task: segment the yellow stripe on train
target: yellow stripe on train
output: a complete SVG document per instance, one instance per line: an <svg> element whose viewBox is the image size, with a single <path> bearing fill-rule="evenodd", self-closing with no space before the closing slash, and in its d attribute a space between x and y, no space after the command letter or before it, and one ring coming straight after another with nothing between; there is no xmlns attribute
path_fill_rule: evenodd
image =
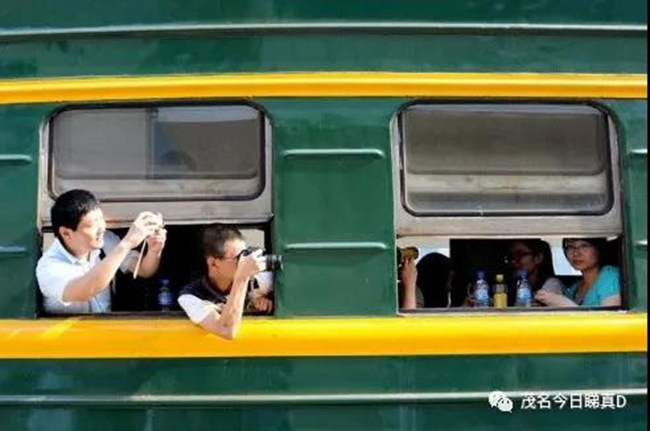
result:
<svg viewBox="0 0 650 431"><path fill-rule="evenodd" d="M127 77L53 78L44 79L0 80L0 104L13 104L98 101L125 101L222 98L287 97L491 97L499 98L622 99L647 99L647 74L593 74L467 73L315 72L314 72L307 73L234 74Z"/></svg>
<svg viewBox="0 0 650 431"><path fill-rule="evenodd" d="M87 318L26 320L0 320L0 359L83 358L180 358L215 357L280 357L476 355L601 353L624 352L647 352L647 313L551 313L499 316L442 315L429 317L328 319L290 319L249 318L245 320L239 338L234 341L226 341L205 332L184 319L146 320L126 320Z"/></svg>

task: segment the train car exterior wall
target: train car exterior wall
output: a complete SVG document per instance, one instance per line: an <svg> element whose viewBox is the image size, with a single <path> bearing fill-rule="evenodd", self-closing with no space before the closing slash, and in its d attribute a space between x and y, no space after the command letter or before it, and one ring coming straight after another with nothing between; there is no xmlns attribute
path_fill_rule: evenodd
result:
<svg viewBox="0 0 650 431"><path fill-rule="evenodd" d="M639 429L647 424L647 5L646 1L510 1L477 3L470 1L315 1L202 1L145 0L126 5L76 1L50 2L31 0L0 5L0 375L0 419L3 429L199 429L215 426L246 429L549 429L558 427ZM285 256L285 268L279 278L276 317L247 323L242 340L233 343L208 338L182 319L36 319L35 265L41 251L38 201L42 127L56 110L72 104L196 99L250 101L267 113L273 128L274 248ZM628 273L629 311L547 316L458 316L396 317L394 196L391 123L402 107L420 98L579 100L597 104L611 112L619 133ZM517 411L509 416L489 407L486 396L495 389L510 393L519 408L527 394L617 392L628 396L625 408L614 410L561 409ZM574 83L601 77L588 91L576 85L543 86L560 74ZM528 84L514 86L521 74L533 74L542 94ZM208 79L209 83L183 87L178 79ZM303 84L277 74L305 74ZM224 75L241 84L224 91Z"/></svg>

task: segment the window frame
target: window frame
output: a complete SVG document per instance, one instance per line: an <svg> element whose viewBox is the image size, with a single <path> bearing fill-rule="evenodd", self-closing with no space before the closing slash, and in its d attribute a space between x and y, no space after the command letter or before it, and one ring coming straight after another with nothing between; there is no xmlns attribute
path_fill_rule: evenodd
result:
<svg viewBox="0 0 650 431"><path fill-rule="evenodd" d="M622 237L621 263L621 307L572 307L562 308L548 307L526 308L509 307L504 309L462 307L403 309L397 304L397 316L418 318L428 315L446 314L462 316L475 316L479 315L498 316L523 313L544 316L557 313L568 314L579 312L621 313L631 311L630 296L629 252L626 240L626 221L623 215L622 154L616 115L609 108L591 101L559 100L551 99L458 99L417 99L404 104L396 113L391 122L391 150L393 173L394 231L398 240L421 240L426 237L435 240L449 240L453 239L470 240L513 240L524 238L552 236L569 237ZM590 106L604 113L607 120L609 152L609 177L612 184L612 203L608 213L592 215L495 215L485 216L463 215L416 215L409 211L405 201L405 185L403 180L404 158L401 125L401 115L409 107L422 104L439 104L443 103L466 104L578 104Z"/></svg>
<svg viewBox="0 0 650 431"><path fill-rule="evenodd" d="M235 100L178 100L176 101L148 102L93 103L65 105L55 110L45 118L41 128L39 155L40 160L39 179L39 229L51 227L49 209L54 204L57 194L53 187L53 149L52 122L61 113L75 110L128 109L199 107L250 107L261 115L260 139L261 150L260 189L255 195L236 197L184 197L180 195L160 198L149 198L145 196L122 198L100 198L109 228L127 227L140 212L150 210L154 204L157 211L165 214L165 222L183 224L203 224L218 222L233 224L259 224L269 222L273 217L272 199L273 131L272 119L263 107L249 101Z"/></svg>
<svg viewBox="0 0 650 431"><path fill-rule="evenodd" d="M395 232L398 238L414 236L437 236L459 238L491 238L500 237L509 238L551 235L570 236L617 236L623 233L621 169L618 134L618 128L613 114L606 107L587 101L582 102L550 99L528 99L524 100L502 99L466 99L442 99L438 100L426 99L414 100L402 106L394 116L391 125L393 168ZM582 214L568 215L537 215L505 214L483 216L438 214L434 215L416 215L407 207L404 174L404 146L401 124L402 114L412 106L436 104L489 104L528 105L533 104L586 105L599 110L606 116L608 129L609 159L609 168L608 176L611 183L612 200L610 209L603 214L586 215Z"/></svg>

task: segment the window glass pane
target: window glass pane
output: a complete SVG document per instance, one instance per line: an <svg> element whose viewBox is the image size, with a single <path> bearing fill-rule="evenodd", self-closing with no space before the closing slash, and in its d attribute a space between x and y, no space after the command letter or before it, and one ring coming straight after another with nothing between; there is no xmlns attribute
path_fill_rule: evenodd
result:
<svg viewBox="0 0 650 431"><path fill-rule="evenodd" d="M406 191L405 202L408 209L419 215L454 214L462 215L537 214L603 214L612 206L613 196L609 170L609 146L607 116L600 111L590 106L566 105L443 104L414 106L406 110L401 116L404 167L403 178Z"/></svg>
<svg viewBox="0 0 650 431"><path fill-rule="evenodd" d="M51 184L56 195L72 188L90 189L103 199L168 198L203 199L254 198L264 186L263 163L263 116L253 108L245 106L213 106L209 107L159 107L137 108L68 110L55 117L51 125Z"/></svg>

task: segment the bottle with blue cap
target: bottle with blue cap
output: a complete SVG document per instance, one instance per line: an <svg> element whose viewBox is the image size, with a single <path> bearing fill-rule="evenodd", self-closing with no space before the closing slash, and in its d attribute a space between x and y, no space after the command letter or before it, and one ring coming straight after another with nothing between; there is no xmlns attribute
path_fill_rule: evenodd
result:
<svg viewBox="0 0 650 431"><path fill-rule="evenodd" d="M532 291L531 286L528 280L528 273L525 269L518 272L517 277L516 307L531 307L532 303Z"/></svg>
<svg viewBox="0 0 650 431"><path fill-rule="evenodd" d="M474 294L475 306L481 308L485 308L490 306L490 298L489 285L487 281L487 273L483 270L479 270L481 271L477 271L476 282L475 281Z"/></svg>
<svg viewBox="0 0 650 431"><path fill-rule="evenodd" d="M170 311L172 304L173 300L172 293L169 286L169 279L161 279L161 285L158 296L158 301L159 309L164 312Z"/></svg>

